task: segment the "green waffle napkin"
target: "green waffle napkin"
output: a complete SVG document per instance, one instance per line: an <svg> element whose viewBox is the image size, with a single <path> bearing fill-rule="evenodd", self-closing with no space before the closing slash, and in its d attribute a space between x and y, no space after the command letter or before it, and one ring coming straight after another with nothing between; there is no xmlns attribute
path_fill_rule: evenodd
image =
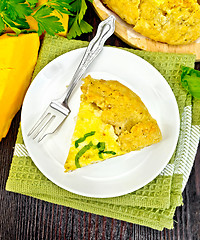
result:
<svg viewBox="0 0 200 240"><path fill-rule="evenodd" d="M200 101L192 99L181 85L180 81L181 65L190 67L194 67L195 55L178 54L174 54L151 52L129 49L124 49L141 57L153 65L166 79L173 91L177 101L181 118L181 126L179 139L176 150L168 164L162 172L153 181L142 188L132 193L120 197L99 199L80 196L67 191L57 186L47 179L37 168L32 161L22 139L21 128L19 128L14 154L9 175L6 186L6 190L23 194L54 203L93 213L147 226L160 230L173 227L173 218L176 207L182 205L182 193L190 173L196 153L198 145L200 133L200 119L199 115L200 107ZM68 40L62 37L56 36L53 37L46 35L42 44L37 64L33 75L33 79L44 66L57 57L65 53L78 48L87 46L89 42L84 42L76 40Z"/></svg>

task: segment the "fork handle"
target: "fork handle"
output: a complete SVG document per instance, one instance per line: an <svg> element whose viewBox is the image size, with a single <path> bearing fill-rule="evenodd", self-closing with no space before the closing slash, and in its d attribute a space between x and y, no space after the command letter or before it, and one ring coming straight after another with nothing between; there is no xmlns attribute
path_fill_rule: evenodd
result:
<svg viewBox="0 0 200 240"><path fill-rule="evenodd" d="M114 33L115 27L115 17L112 15L100 23L98 27L97 32L95 36L90 42L79 65L67 89L66 95L62 103L65 106L69 105L68 104L68 100L73 90L79 81L82 77L88 67L101 51L103 48L105 41Z"/></svg>

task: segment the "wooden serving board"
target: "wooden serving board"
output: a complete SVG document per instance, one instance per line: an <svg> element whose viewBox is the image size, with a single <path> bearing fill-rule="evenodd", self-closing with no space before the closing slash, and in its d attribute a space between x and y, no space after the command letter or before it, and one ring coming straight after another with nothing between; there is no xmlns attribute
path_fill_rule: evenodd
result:
<svg viewBox="0 0 200 240"><path fill-rule="evenodd" d="M125 42L131 46L148 51L155 51L173 53L184 53L195 54L196 56L196 61L200 61L200 38L195 42L190 44L184 45L171 45L159 42L157 42L146 37L138 33L133 30L132 26L123 21L119 16L115 14L110 10L105 7L100 0L93 0L93 5L96 12L102 21L111 15L114 15L116 18L116 23L115 34Z"/></svg>

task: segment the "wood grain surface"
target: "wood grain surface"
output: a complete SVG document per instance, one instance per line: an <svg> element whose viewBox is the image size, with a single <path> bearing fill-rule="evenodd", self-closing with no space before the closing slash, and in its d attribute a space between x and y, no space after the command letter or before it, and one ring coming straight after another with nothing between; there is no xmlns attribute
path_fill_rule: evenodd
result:
<svg viewBox="0 0 200 240"><path fill-rule="evenodd" d="M114 15L116 18L116 25L115 34L120 37L123 41L127 43L131 46L148 51L158 51L162 52L179 53L191 53L196 55L196 61L200 61L200 38L196 41L193 43L185 45L170 45L168 44L155 41L143 36L140 34L134 31L132 25L128 24L115 14L103 5L101 0L93 0L93 5L95 10L99 17L103 20L110 16L110 15Z"/></svg>
<svg viewBox="0 0 200 240"><path fill-rule="evenodd" d="M6 138L0 142L0 240L41 240L45 239L49 240L53 239L80 240L129 240L127 239L137 240L196 240L200 239L200 146L196 158L189 180L183 193L184 206L177 208L174 218L174 229L159 231L149 228L105 217L92 214L50 203L19 194L5 191L5 186L8 176L12 158L15 141L20 120L20 113L19 111L12 123L10 130ZM100 21L90 5L86 14L86 19L95 29ZM127 47L127 45L113 35L107 42L107 44L118 46ZM82 35L80 39L85 40L89 40L93 37L94 33ZM196 68L200 70L200 64L196 64Z"/></svg>

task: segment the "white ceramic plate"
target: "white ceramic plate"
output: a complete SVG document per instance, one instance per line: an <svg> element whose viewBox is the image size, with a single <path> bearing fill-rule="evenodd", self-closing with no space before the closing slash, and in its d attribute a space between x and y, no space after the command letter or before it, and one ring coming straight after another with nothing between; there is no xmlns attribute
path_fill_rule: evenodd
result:
<svg viewBox="0 0 200 240"><path fill-rule="evenodd" d="M67 53L57 58L44 67L36 77L28 90L23 103L21 121L24 141L30 155L35 164L46 177L59 186L67 190L84 196L105 198L123 195L139 189L154 179L163 169L167 164L171 157L175 149L177 143L179 132L179 113L176 101L172 91L168 84L161 74L151 65L141 58L131 53L120 49L109 47L105 47L98 57L88 69L85 75L91 74L93 78L101 78L107 80L117 80L127 86L139 95L151 114L157 121L161 130L163 137L161 142L145 148L139 151L135 151L118 157L114 157L103 162L82 168L70 173L64 173L64 164L67 157L70 144L75 124L75 118L78 112L80 101L80 84L74 91L69 103L72 112L61 127L53 134L48 136L39 144L26 135L46 108L51 100L59 97L65 90L65 88L69 83L84 53L85 48L75 50Z"/></svg>

